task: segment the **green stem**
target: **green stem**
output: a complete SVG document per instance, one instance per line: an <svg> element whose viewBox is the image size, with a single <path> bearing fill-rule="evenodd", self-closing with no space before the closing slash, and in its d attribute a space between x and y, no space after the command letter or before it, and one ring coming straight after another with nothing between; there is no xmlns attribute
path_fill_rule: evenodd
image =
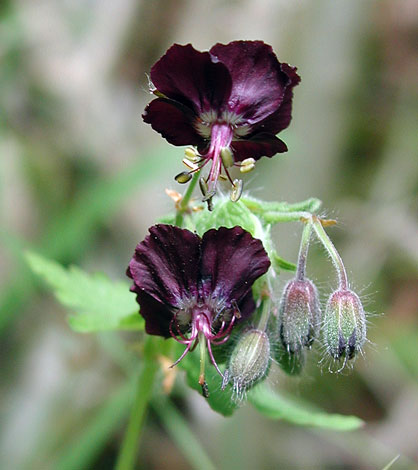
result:
<svg viewBox="0 0 418 470"><path fill-rule="evenodd" d="M154 355L154 338L148 336L145 343L143 366L138 382L136 395L123 441L115 468L117 470L133 470L135 467L135 461L138 449L139 438L150 399L151 399L154 381L159 368L159 365Z"/></svg>
<svg viewBox="0 0 418 470"><path fill-rule="evenodd" d="M306 200L295 203L279 202L274 202L260 201L256 199L249 197L241 197L241 200L244 204L247 207L254 213L258 213L263 216L266 212L270 213L275 212L284 212L307 211L312 213L317 211L321 205L321 201L315 198L310 198Z"/></svg>
<svg viewBox="0 0 418 470"><path fill-rule="evenodd" d="M302 219L311 219L312 215L310 212L303 211L287 212L282 212L272 211L270 212L265 212L262 216L265 222L269 223L290 222L295 221L299 221Z"/></svg>
<svg viewBox="0 0 418 470"><path fill-rule="evenodd" d="M306 262L308 253L309 246L312 230L312 223L310 219L305 225L302 235L301 240L298 258L296 277L297 280L302 281L305 279L306 266Z"/></svg>
<svg viewBox="0 0 418 470"><path fill-rule="evenodd" d="M138 449L139 438L144 421L145 414L151 398L154 381L159 368L158 362L155 360L154 347L154 338L147 337L144 350L144 359L143 368L140 375L137 387L136 397L131 412L128 425L120 451L116 465L115 470L133 470ZM187 210L190 199L199 177L200 172L196 172L193 177L179 205L175 220L175 225L181 227L183 224L183 214Z"/></svg>
<svg viewBox="0 0 418 470"><path fill-rule="evenodd" d="M191 467L201 470L216 470L215 466L211 461L205 450L196 438L196 434L190 429L182 414L177 409L167 397L163 396L159 396L153 403L153 408L163 424L168 433L184 455L189 460Z"/></svg>
<svg viewBox="0 0 418 470"><path fill-rule="evenodd" d="M343 290L348 290L349 286L347 274L342 259L339 254L332 242L326 233L320 221L316 216L312 218L313 223L313 227L319 239L328 252L334 265L338 275L339 284L339 288Z"/></svg>
<svg viewBox="0 0 418 470"><path fill-rule="evenodd" d="M257 329L262 331L266 331L271 311L271 299L270 297L266 297L263 301L261 313L259 320L257 324Z"/></svg>
<svg viewBox="0 0 418 470"><path fill-rule="evenodd" d="M177 227L182 227L183 223L183 218L184 212L188 209L188 205L192 195L194 189L199 179L200 171L197 171L193 176L187 189L183 197L180 202L178 207L174 225L179 226Z"/></svg>

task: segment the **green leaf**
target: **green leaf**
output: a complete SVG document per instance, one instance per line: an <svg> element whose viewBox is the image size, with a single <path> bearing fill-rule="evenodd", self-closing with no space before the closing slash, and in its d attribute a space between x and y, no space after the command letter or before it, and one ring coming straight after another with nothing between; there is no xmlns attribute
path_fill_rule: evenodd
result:
<svg viewBox="0 0 418 470"><path fill-rule="evenodd" d="M279 256L275 250L271 250L269 254L270 254L270 258L273 266L276 271L278 272L281 270L283 270L295 272L297 268L296 264L295 264L284 259Z"/></svg>
<svg viewBox="0 0 418 470"><path fill-rule="evenodd" d="M56 262L45 258L32 252L27 252L26 258L32 270L42 278L47 283L61 303L75 312L68 319L69 324L72 329L79 332L89 332L120 329L139 330L144 328L143 318L137 313L138 309L134 296L129 290L129 282L114 282L101 273L91 275L74 266L67 269Z"/></svg>
<svg viewBox="0 0 418 470"><path fill-rule="evenodd" d="M221 390L222 380L214 367L209 363L207 363L205 374L205 378L208 386L209 393L209 397L205 399L202 395L202 400L206 400L211 408L215 411L225 416L231 416L238 406L232 399L232 391L231 387L227 387L225 390ZM200 359L198 351L193 351L195 352L188 353L184 359L179 363L178 367L181 367L186 373L186 379L189 386L201 394L202 394L202 389L198 382L200 371ZM181 352L181 349L176 347L176 351L180 356Z"/></svg>
<svg viewBox="0 0 418 470"><path fill-rule="evenodd" d="M365 423L360 418L353 416L347 416L336 414L329 414L316 408L309 404L305 404L292 398L282 396L268 389L265 384L260 384L248 392L248 400L260 413L272 419L281 419L291 423L303 426L317 427L339 431L349 431L357 429Z"/></svg>

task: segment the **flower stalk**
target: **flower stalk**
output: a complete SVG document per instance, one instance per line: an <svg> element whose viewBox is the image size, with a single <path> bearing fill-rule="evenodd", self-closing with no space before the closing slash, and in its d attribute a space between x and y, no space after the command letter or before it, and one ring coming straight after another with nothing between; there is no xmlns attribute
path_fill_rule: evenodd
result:
<svg viewBox="0 0 418 470"><path fill-rule="evenodd" d="M298 281L302 281L305 279L306 271L306 264L309 247L312 230L312 220L307 220L302 234L299 251L297 267L296 278Z"/></svg>
<svg viewBox="0 0 418 470"><path fill-rule="evenodd" d="M339 288L343 290L349 289L349 285L348 278L345 267L343 263L342 259L334 245L326 233L324 229L320 219L316 216L312 216L313 227L319 239L327 251L330 256L338 275Z"/></svg>
<svg viewBox="0 0 418 470"><path fill-rule="evenodd" d="M135 400L130 415L128 424L116 464L115 470L133 470L135 467L135 461L138 450L138 445L139 439L144 422L147 409L152 396L152 391L157 372L159 368L159 364L155 357L155 338L147 337L144 350L143 367L138 380Z"/></svg>

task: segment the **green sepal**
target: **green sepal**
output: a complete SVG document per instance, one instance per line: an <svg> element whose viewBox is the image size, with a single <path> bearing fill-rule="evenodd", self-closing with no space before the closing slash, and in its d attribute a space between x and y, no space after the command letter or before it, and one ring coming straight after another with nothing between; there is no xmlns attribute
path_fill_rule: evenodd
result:
<svg viewBox="0 0 418 470"><path fill-rule="evenodd" d="M233 202L224 196L223 198L217 198L214 202L214 207L212 211L202 211L195 214L194 219L197 233L201 236L207 231L214 228L225 227L230 228L238 226L249 232L256 238L261 238L259 231L260 231L260 223L257 218L241 201Z"/></svg>

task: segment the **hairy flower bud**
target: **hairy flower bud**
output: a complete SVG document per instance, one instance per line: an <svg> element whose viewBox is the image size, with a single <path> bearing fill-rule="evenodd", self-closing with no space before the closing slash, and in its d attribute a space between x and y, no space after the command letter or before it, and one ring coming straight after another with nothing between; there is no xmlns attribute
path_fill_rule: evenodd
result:
<svg viewBox="0 0 418 470"><path fill-rule="evenodd" d="M304 347L310 347L318 331L321 317L321 313L316 286L308 279L301 280L293 279L287 283L284 290L279 309L279 329L280 339L284 347L288 353L297 353Z"/></svg>
<svg viewBox="0 0 418 470"><path fill-rule="evenodd" d="M229 362L228 368L224 374L223 389L231 381L235 394L240 400L244 392L265 376L269 368L270 362L270 342L267 334L263 331L254 328L244 331L233 349Z"/></svg>
<svg viewBox="0 0 418 470"><path fill-rule="evenodd" d="M339 359L344 356L347 359L352 359L360 350L366 339L366 319L362 304L357 294L350 290L339 289L332 293L327 303L324 318L323 332L325 344L330 355L335 359Z"/></svg>

